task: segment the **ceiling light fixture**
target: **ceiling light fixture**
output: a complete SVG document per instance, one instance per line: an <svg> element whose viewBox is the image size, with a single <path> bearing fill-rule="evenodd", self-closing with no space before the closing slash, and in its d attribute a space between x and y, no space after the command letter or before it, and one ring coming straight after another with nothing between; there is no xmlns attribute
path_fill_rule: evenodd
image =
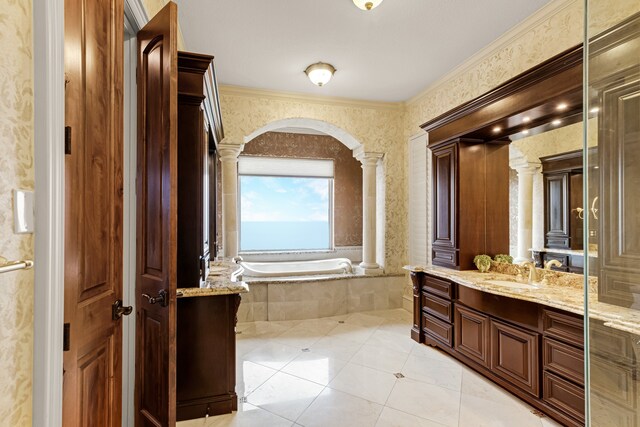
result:
<svg viewBox="0 0 640 427"><path fill-rule="evenodd" d="M527 135L529 134L529 130L526 129L522 131L522 134Z"/></svg>
<svg viewBox="0 0 640 427"><path fill-rule="evenodd" d="M356 6L362 10L371 10L373 9L382 3L382 0L353 0L353 2Z"/></svg>
<svg viewBox="0 0 640 427"><path fill-rule="evenodd" d="M499 133L502 130L501 127L497 126L496 126L491 130L495 133Z"/></svg>
<svg viewBox="0 0 640 427"><path fill-rule="evenodd" d="M558 119L551 121L552 125L557 126L561 124L562 122L562 120Z"/></svg>
<svg viewBox="0 0 640 427"><path fill-rule="evenodd" d="M308 77L312 83L320 87L324 85L330 81L333 75L337 70L330 64L319 62L308 66L304 72Z"/></svg>
<svg viewBox="0 0 640 427"><path fill-rule="evenodd" d="M559 105L558 103L557 110L564 110L568 108L568 104L564 103L560 103Z"/></svg>
<svg viewBox="0 0 640 427"><path fill-rule="evenodd" d="M598 108L600 107L595 107L591 109L590 112L590 113L594 114L598 113L600 109Z"/></svg>
<svg viewBox="0 0 640 427"><path fill-rule="evenodd" d="M531 120L532 119L528 116L524 116L526 117L523 117L522 122L525 123L529 123Z"/></svg>

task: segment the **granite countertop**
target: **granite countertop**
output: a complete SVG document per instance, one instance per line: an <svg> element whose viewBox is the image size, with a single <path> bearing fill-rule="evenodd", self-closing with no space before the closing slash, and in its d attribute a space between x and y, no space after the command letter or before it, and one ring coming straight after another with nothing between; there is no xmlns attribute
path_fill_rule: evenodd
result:
<svg viewBox="0 0 640 427"><path fill-rule="evenodd" d="M241 266L231 261L214 261L210 263L209 274L203 287L185 288L181 288L177 289L177 297L194 297L207 296L224 295L245 293L249 292L249 287L245 282L238 280L238 276L240 276L244 270Z"/></svg>
<svg viewBox="0 0 640 427"><path fill-rule="evenodd" d="M440 267L405 266L403 269L414 272L423 272L455 282L463 286L489 293L532 302L560 309L584 316L584 303L583 276L569 273L553 272L548 272L548 283L528 288L513 288L492 283L488 281L498 280L516 282L515 275L491 270L485 274L475 270L458 271ZM589 318L603 321L605 326L640 335L640 310L622 307L597 301L597 278L590 278L589 291Z"/></svg>

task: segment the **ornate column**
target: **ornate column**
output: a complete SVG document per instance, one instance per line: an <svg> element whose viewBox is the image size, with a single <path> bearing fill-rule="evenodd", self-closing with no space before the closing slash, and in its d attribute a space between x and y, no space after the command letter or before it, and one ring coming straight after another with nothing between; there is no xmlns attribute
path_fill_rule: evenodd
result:
<svg viewBox="0 0 640 427"><path fill-rule="evenodd" d="M238 144L228 143L225 138L218 146L218 151L220 156L221 164L222 194L222 234L224 257L234 257L238 255L239 243L239 225L237 207L238 209L238 171L237 167L238 157L243 150L244 144Z"/></svg>
<svg viewBox="0 0 640 427"><path fill-rule="evenodd" d="M362 163L363 177L363 259L360 265L365 274L378 274L382 272L380 267L376 261L376 188L377 168L379 160L384 156L380 153L366 152L360 149L354 151L354 157Z"/></svg>
<svg viewBox="0 0 640 427"><path fill-rule="evenodd" d="M530 162L523 158L519 158L510 162L510 166L515 169L518 175L518 206L517 229L517 255L515 261L520 262L531 260L532 256L529 250L532 248L533 226L533 178L541 164Z"/></svg>

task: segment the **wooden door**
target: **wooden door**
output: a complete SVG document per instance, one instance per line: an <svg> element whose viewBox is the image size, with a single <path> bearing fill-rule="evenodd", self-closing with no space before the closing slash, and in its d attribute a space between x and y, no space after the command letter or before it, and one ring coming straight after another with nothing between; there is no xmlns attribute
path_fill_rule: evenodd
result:
<svg viewBox="0 0 640 427"><path fill-rule="evenodd" d="M64 315L68 328L68 349L64 354L63 423L65 427L85 426L96 427L121 425L122 357L122 320L112 318L112 305L122 297L123 262L123 44L123 0L65 0L65 67L66 79L65 114L70 140L65 163L65 296Z"/></svg>
<svg viewBox="0 0 640 427"><path fill-rule="evenodd" d="M177 228L177 172L178 164L177 141L177 5L170 1L138 34L139 51L138 62L138 149L137 200L137 267L136 300L137 313L136 342L136 426L175 426L176 400L176 302Z"/></svg>

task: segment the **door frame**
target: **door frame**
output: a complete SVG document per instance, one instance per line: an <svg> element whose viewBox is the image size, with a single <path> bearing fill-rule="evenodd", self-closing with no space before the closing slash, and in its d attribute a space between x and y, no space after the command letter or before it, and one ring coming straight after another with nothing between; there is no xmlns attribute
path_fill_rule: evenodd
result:
<svg viewBox="0 0 640 427"><path fill-rule="evenodd" d="M35 258L33 365L32 412L32 425L40 427L61 427L62 421L64 288L64 177L65 173L64 134L64 0L33 0L33 16L34 138L35 204L35 226L37 231L34 236ZM125 0L125 15L134 26L143 27L149 19L141 0ZM124 374L123 387L128 387L129 377Z"/></svg>

